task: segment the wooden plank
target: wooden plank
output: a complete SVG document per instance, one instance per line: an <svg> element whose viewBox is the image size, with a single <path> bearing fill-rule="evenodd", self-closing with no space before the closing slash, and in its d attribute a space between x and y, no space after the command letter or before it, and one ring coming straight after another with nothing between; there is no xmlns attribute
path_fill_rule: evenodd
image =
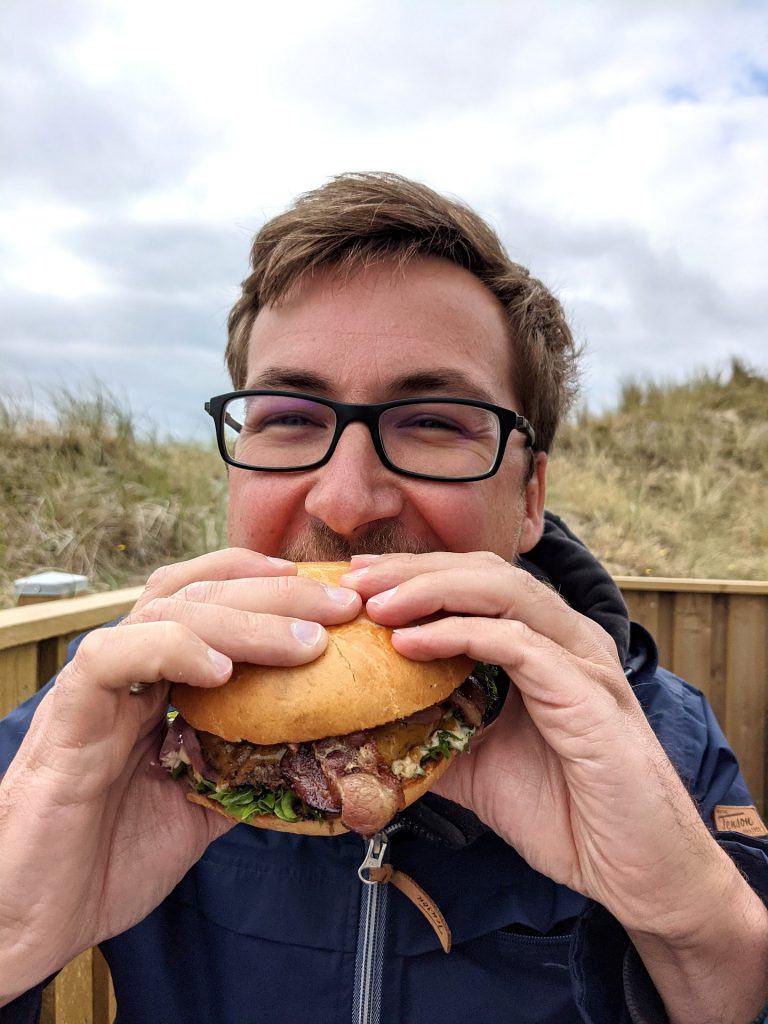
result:
<svg viewBox="0 0 768 1024"><path fill-rule="evenodd" d="M727 652L725 731L739 760L745 778L758 807L765 810L766 786L766 746L768 739L768 697L766 643L768 639L768 628L765 599L758 597L732 596L730 606Z"/></svg>
<svg viewBox="0 0 768 1024"><path fill-rule="evenodd" d="M614 580L621 590L630 590L671 591L677 593L697 592L716 593L743 594L755 596L768 595L768 581L672 578L660 577L638 577L614 576Z"/></svg>
<svg viewBox="0 0 768 1024"><path fill-rule="evenodd" d="M29 643L24 645L5 650L0 650L0 718L5 716L24 700L33 695L37 688L37 644Z"/></svg>
<svg viewBox="0 0 768 1024"><path fill-rule="evenodd" d="M659 655L659 664L670 669L673 662L673 644L674 628L675 594L662 591L657 593L658 607L658 617L657 626L654 636L657 644Z"/></svg>
<svg viewBox="0 0 768 1024"><path fill-rule="evenodd" d="M627 605L631 619L642 625L655 637L658 631L659 621L659 598L657 592L649 591L632 592L623 592L623 596Z"/></svg>
<svg viewBox="0 0 768 1024"><path fill-rule="evenodd" d="M92 968L93 974L92 980L93 994L93 1024L111 1024L116 1015L117 1009L114 991L108 966L102 954L98 948L94 948Z"/></svg>
<svg viewBox="0 0 768 1024"><path fill-rule="evenodd" d="M672 633L672 671L703 691L708 697L711 691L712 600L712 595L707 593L681 593L676 595Z"/></svg>
<svg viewBox="0 0 768 1024"><path fill-rule="evenodd" d="M731 596L724 594L714 594L712 598L712 632L711 645L710 686L709 699L715 714L720 723L724 723L726 715L726 687L727 665L728 624Z"/></svg>
<svg viewBox="0 0 768 1024"><path fill-rule="evenodd" d="M143 591L142 586L102 594L86 595L57 601L0 611L0 650L69 633L78 633L102 624L129 610Z"/></svg>
<svg viewBox="0 0 768 1024"><path fill-rule="evenodd" d="M87 950L62 969L52 983L53 991L53 1005L55 1024L94 1024L93 1009L92 976L93 950Z"/></svg>
<svg viewBox="0 0 768 1024"><path fill-rule="evenodd" d="M60 670L66 659L67 649L71 640L81 633L75 632L56 637L50 637L40 641L38 647L37 686L42 687Z"/></svg>

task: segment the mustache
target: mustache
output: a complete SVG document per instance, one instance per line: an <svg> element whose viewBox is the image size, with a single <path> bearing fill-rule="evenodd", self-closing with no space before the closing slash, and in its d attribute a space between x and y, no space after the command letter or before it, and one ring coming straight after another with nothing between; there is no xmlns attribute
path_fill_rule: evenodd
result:
<svg viewBox="0 0 768 1024"><path fill-rule="evenodd" d="M313 519L303 531L280 552L281 557L294 561L349 561L355 554L378 554L399 553L422 554L431 551L433 547L412 534L398 522L375 521L362 528L351 537L338 534L321 521Z"/></svg>

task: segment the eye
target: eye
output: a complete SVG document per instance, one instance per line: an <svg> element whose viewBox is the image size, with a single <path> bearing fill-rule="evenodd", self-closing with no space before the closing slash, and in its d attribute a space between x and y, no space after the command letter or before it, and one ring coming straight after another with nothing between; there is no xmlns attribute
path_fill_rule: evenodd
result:
<svg viewBox="0 0 768 1024"><path fill-rule="evenodd" d="M276 432L287 433L328 428L333 415L326 407L309 401L287 398L283 396L259 396L247 403L245 414L245 426L250 435Z"/></svg>
<svg viewBox="0 0 768 1024"><path fill-rule="evenodd" d="M249 418L248 427L255 432L258 432L273 427L299 427L315 425L323 425L317 423L304 413L295 412L267 417L262 417L256 420L252 423Z"/></svg>
<svg viewBox="0 0 768 1024"><path fill-rule="evenodd" d="M411 421L406 421L401 424L402 427L413 427L426 430L443 430L459 432L463 431L463 427L458 424L449 422L444 419L425 414L417 417L413 417Z"/></svg>

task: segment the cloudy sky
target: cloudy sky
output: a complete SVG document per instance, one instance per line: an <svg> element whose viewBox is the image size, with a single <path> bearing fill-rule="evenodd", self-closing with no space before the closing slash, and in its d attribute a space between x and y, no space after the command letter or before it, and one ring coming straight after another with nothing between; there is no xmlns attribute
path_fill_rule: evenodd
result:
<svg viewBox="0 0 768 1024"><path fill-rule="evenodd" d="M137 415L178 434L209 431L201 403L229 387L222 361L226 314L246 271L249 240L264 219L283 209L294 196L345 170L390 169L467 200L494 224L514 258L527 265L559 294L587 351L584 398L594 409L610 405L627 376L675 377L695 367L722 368L734 354L761 368L768 367L768 7L763 0L357 0L220 0L4 0L0 44L0 176L0 391L25 397L104 381Z"/></svg>

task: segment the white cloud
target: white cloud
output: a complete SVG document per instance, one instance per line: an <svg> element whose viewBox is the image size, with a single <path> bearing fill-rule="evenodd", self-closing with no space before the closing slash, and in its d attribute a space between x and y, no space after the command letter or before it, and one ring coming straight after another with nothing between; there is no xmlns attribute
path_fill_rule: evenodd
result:
<svg viewBox="0 0 768 1024"><path fill-rule="evenodd" d="M245 270L249 237L262 221L332 174L351 169L393 169L468 200L495 224L512 253L558 290L590 348L588 393L594 402L609 401L622 374L643 369L663 375L736 353L766 366L764 268L768 263L768 194L763 186L768 157L768 53L765 5L754 0L689 0L677 4L562 0L545 5L494 0L374 4L371 0L291 1L279 6L232 0L215 8L188 0L82 0L64 5L42 0L8 0L4 64L6 170L0 208L6 298L12 311L0 328L6 385L27 378L77 381L101 367L104 380L120 380L138 406L159 381L175 384L168 417L188 425L181 384L204 393L219 375L226 309ZM154 351L152 375L145 369L146 351ZM142 366L133 369L130 352L142 353Z"/></svg>

